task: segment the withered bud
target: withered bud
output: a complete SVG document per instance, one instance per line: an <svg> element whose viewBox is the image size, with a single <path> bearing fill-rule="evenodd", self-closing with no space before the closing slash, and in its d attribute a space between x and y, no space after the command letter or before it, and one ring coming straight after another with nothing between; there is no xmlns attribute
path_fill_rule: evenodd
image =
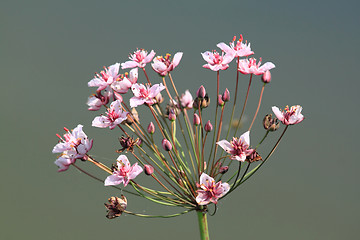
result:
<svg viewBox="0 0 360 240"><path fill-rule="evenodd" d="M218 105L220 106L224 106L224 102L222 98L222 95L218 95Z"/></svg>
<svg viewBox="0 0 360 240"><path fill-rule="evenodd" d="M153 134L155 131L155 127L153 123L154 122L150 122L147 128L147 131L149 134Z"/></svg>
<svg viewBox="0 0 360 240"><path fill-rule="evenodd" d="M169 140L165 139L163 139L162 142L162 146L165 151L171 151L172 147L172 145Z"/></svg>
<svg viewBox="0 0 360 240"><path fill-rule="evenodd" d="M263 160L261 156L254 150L253 150L251 154L250 154L246 157L246 161L250 163L257 161Z"/></svg>
<svg viewBox="0 0 360 240"><path fill-rule="evenodd" d="M228 89L226 88L222 96L222 100L225 102L228 102L230 99L230 93Z"/></svg>
<svg viewBox="0 0 360 240"><path fill-rule="evenodd" d="M198 98L204 98L206 94L206 91L203 85L201 85L199 89L198 89L196 93Z"/></svg>
<svg viewBox="0 0 360 240"><path fill-rule="evenodd" d="M154 168L150 165L144 165L144 171L146 175L150 175L153 174L154 170Z"/></svg>
<svg viewBox="0 0 360 240"><path fill-rule="evenodd" d="M205 124L204 128L206 132L211 132L213 129L213 127L210 121L210 120Z"/></svg>
<svg viewBox="0 0 360 240"><path fill-rule="evenodd" d="M220 174L224 174L228 171L229 167L227 166L222 166L224 167L220 167L219 172Z"/></svg>
<svg viewBox="0 0 360 240"><path fill-rule="evenodd" d="M166 112L165 117L169 117L169 116L171 112L175 114L176 116L180 114L181 113L181 109L180 109L178 104L174 101L170 101L169 105L168 103L166 107Z"/></svg>
<svg viewBox="0 0 360 240"><path fill-rule="evenodd" d="M272 118L272 114L268 114L264 117L263 121L263 125L266 130L271 131L275 131L279 128L280 124L280 123L277 118Z"/></svg>
<svg viewBox="0 0 360 240"><path fill-rule="evenodd" d="M271 74L269 70L267 70L262 76L262 81L265 83L269 83L271 80Z"/></svg>
<svg viewBox="0 0 360 240"><path fill-rule="evenodd" d="M110 197L108 200L109 203L104 203L104 204L107 209L107 213L106 217L109 219L112 219L120 216L125 210L127 206L127 200L125 196L121 194L121 198L117 197Z"/></svg>
<svg viewBox="0 0 360 240"><path fill-rule="evenodd" d="M197 126L200 124L200 116L199 118L198 114L194 113L193 122L194 125Z"/></svg>
<svg viewBox="0 0 360 240"><path fill-rule="evenodd" d="M123 148L116 151L116 152L120 153L124 151L125 150L132 152L135 144L137 144L138 139L134 140L134 139L130 137L126 137L122 136L119 140L120 144L122 147Z"/></svg>
<svg viewBox="0 0 360 240"><path fill-rule="evenodd" d="M200 97L195 98L194 102L193 103L193 107L196 109L200 108L198 107L204 108L208 107L210 103L210 97L209 99L208 94L206 94L204 98L198 98Z"/></svg>

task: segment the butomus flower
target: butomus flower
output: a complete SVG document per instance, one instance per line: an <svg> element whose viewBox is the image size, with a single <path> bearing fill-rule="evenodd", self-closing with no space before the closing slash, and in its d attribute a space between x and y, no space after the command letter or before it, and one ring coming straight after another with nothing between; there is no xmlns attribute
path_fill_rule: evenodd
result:
<svg viewBox="0 0 360 240"><path fill-rule="evenodd" d="M110 106L110 107L105 114L97 117L92 121L92 126L103 128L109 127L110 129L114 129L117 125L121 123L128 118L127 117L128 112L122 110L120 101L116 99Z"/></svg>
<svg viewBox="0 0 360 240"><path fill-rule="evenodd" d="M200 183L198 186L196 201L199 205L206 205L210 203L211 202L215 204L217 204L218 199L225 195L230 189L230 187L228 183L223 183L220 181L216 183L214 179L205 173L202 173L200 177Z"/></svg>
<svg viewBox="0 0 360 240"><path fill-rule="evenodd" d="M283 111L281 111L278 107L274 106L273 105L272 110L276 116L283 124L288 125L292 125L297 124L304 120L304 116L301 114L302 108L300 105L295 105L290 108L287 106L285 107Z"/></svg>
<svg viewBox="0 0 360 240"><path fill-rule="evenodd" d="M247 159L246 158L252 151L253 150L249 149L250 146L250 142L249 131L247 131L238 138L234 138L229 142L226 140L222 140L216 143L217 144L221 147L227 152L231 155L230 159L239 161L243 162Z"/></svg>
<svg viewBox="0 0 360 240"><path fill-rule="evenodd" d="M143 68L145 67L147 63L151 62L156 53L152 50L151 51L149 54L143 49L139 49L134 52L134 53L129 55L129 57L130 61L126 61L126 62L121 64L122 69L140 67L138 68Z"/></svg>
<svg viewBox="0 0 360 240"><path fill-rule="evenodd" d="M125 155L120 155L117 160L117 166L118 167L113 170L113 174L107 177L104 184L106 186L114 185L118 185L122 183L123 183L126 187L129 182L129 181L133 179L140 174L143 170L140 166L136 163L131 166L131 165L128 159Z"/></svg>
<svg viewBox="0 0 360 240"><path fill-rule="evenodd" d="M165 89L165 88L161 83L159 84L154 84L153 86L149 87L150 86L145 86L142 84L133 84L131 88L134 95L135 96L130 99L130 105L132 108L141 105L145 103L149 105L153 105L156 101L155 98L161 91Z"/></svg>
<svg viewBox="0 0 360 240"><path fill-rule="evenodd" d="M175 54L172 60L170 60L170 54L166 54L165 57L159 56L155 57L153 60L152 66L153 70L160 74L162 76L168 75L166 74L171 71L179 64L183 54L182 52L179 52Z"/></svg>

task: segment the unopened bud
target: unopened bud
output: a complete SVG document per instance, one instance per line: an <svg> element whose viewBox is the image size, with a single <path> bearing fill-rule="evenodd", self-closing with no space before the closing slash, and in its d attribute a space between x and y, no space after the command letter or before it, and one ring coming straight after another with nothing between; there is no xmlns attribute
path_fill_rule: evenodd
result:
<svg viewBox="0 0 360 240"><path fill-rule="evenodd" d="M222 96L222 100L225 102L228 102L230 99L230 93L228 89L226 88Z"/></svg>
<svg viewBox="0 0 360 240"><path fill-rule="evenodd" d="M197 126L200 124L200 119L198 115L198 114L195 113L193 119L193 123L196 127Z"/></svg>
<svg viewBox="0 0 360 240"><path fill-rule="evenodd" d="M218 105L220 106L224 106L224 102L222 98L222 95L218 95Z"/></svg>
<svg viewBox="0 0 360 240"><path fill-rule="evenodd" d="M149 134L153 134L155 131L155 127L153 123L154 122L150 122L148 126L147 131Z"/></svg>
<svg viewBox="0 0 360 240"><path fill-rule="evenodd" d="M164 100L160 92L159 94L155 96L155 99L157 103L162 103Z"/></svg>
<svg viewBox="0 0 360 240"><path fill-rule="evenodd" d="M213 129L213 127L211 123L210 122L209 120L205 125L204 129L205 129L206 132L211 132Z"/></svg>
<svg viewBox="0 0 360 240"><path fill-rule="evenodd" d="M269 70L267 70L262 76L262 81L265 83L269 83L271 80L271 74Z"/></svg>
<svg viewBox="0 0 360 240"><path fill-rule="evenodd" d="M224 174L228 171L229 167L227 166L222 166L224 167L220 167L219 172L220 174Z"/></svg>
<svg viewBox="0 0 360 240"><path fill-rule="evenodd" d="M138 138L136 144L141 147L143 142L143 140L139 138L139 140Z"/></svg>
<svg viewBox="0 0 360 240"><path fill-rule="evenodd" d="M176 114L175 114L173 109L171 109L169 113L168 118L170 121L175 121L176 119Z"/></svg>
<svg viewBox="0 0 360 240"><path fill-rule="evenodd" d="M206 91L203 85L201 85L199 89L198 89L196 93L197 95L197 97L202 98L204 98L206 94Z"/></svg>
<svg viewBox="0 0 360 240"><path fill-rule="evenodd" d="M162 146L165 151L171 151L172 147L172 146L169 140L165 139L163 139L162 142Z"/></svg>
<svg viewBox="0 0 360 240"><path fill-rule="evenodd" d="M154 170L154 168L150 165L144 165L144 171L146 175L150 175L153 174Z"/></svg>
<svg viewBox="0 0 360 240"><path fill-rule="evenodd" d="M272 114L268 114L264 117L263 121L263 125L265 129L266 130L271 131L275 131L279 128L280 124L280 121L279 123L277 118L272 119Z"/></svg>

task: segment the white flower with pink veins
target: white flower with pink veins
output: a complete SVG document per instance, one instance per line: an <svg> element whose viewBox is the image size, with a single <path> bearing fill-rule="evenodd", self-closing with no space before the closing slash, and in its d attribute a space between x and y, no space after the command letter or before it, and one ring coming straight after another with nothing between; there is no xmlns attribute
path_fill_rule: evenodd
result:
<svg viewBox="0 0 360 240"><path fill-rule="evenodd" d="M249 131L247 131L238 138L234 138L229 142L226 140L222 140L216 143L217 144L221 147L227 152L231 155L230 159L239 161L243 162L245 161L247 156L253 152L253 150L248 148L250 147L250 142Z"/></svg>
<svg viewBox="0 0 360 240"><path fill-rule="evenodd" d="M152 50L151 51L149 54L143 49L141 49L136 51L132 54L130 54L129 59L132 61L126 61L126 62L121 64L122 69L131 68L137 68L135 67L143 68L145 67L147 63L151 62L156 53Z"/></svg>
<svg viewBox="0 0 360 240"><path fill-rule="evenodd" d="M67 128L64 128L67 133L63 135L63 137L57 134L61 141L56 145L54 147L52 151L54 153L65 153L70 156L71 156L72 159L83 158L90 149L92 148L93 140L89 140L87 136L83 131L82 128L83 126L79 124L79 125L70 132ZM72 154L67 154L67 153L71 153Z"/></svg>
<svg viewBox="0 0 360 240"><path fill-rule="evenodd" d="M125 155L120 155L117 160L117 167L118 168L114 169L113 174L107 177L104 184L106 186L118 185L122 183L123 183L125 187L130 181L140 174L143 170L140 166L136 163L131 166L130 162L129 161Z"/></svg>
<svg viewBox="0 0 360 240"><path fill-rule="evenodd" d="M296 105L289 108L287 105L283 111L281 111L278 107L274 106L273 105L272 110L276 116L283 124L288 125L292 125L297 124L303 121L304 120L304 116L301 114L302 108L300 105Z"/></svg>
<svg viewBox="0 0 360 240"><path fill-rule="evenodd" d="M238 71L239 71L244 74L251 74L260 75L264 74L267 70L272 70L270 69L275 68L275 65L271 62L267 62L261 66L260 67L262 59L260 58L259 62L257 64L255 58L251 58L249 59L243 59L239 60L239 66Z"/></svg>
<svg viewBox="0 0 360 240"><path fill-rule="evenodd" d="M170 58L171 54L166 54L165 57L159 56L153 59L153 63L151 64L154 71L155 71L161 75L161 76L165 76L171 71L179 64L183 54L182 52L179 52L175 54L171 62Z"/></svg>
<svg viewBox="0 0 360 240"><path fill-rule="evenodd" d="M92 122L92 126L96 127L103 128L109 127L110 129L114 129L117 125L121 123L128 118L127 117L128 112L122 110L121 106L121 102L119 100L115 100L117 101L112 102L106 113L105 112L106 115L97 116Z"/></svg>
<svg viewBox="0 0 360 240"><path fill-rule="evenodd" d="M88 82L88 86L91 87L98 87L97 91L100 91L105 89L109 86L119 77L119 73L120 63L115 63L117 64L112 65L107 68L103 67L105 71L101 71L100 74L96 74L94 78L90 81Z"/></svg>
<svg viewBox="0 0 360 240"><path fill-rule="evenodd" d="M228 63L229 63L233 60L234 56L235 55L229 54L225 54L225 56L222 52L222 55L215 51L209 52L211 51L207 51L203 53L201 53L203 58L207 63L208 64L204 64L203 67L209 69L213 71L225 70L229 67Z"/></svg>
<svg viewBox="0 0 360 240"><path fill-rule="evenodd" d="M235 35L232 42L230 42L230 46L229 46L222 42L216 45L220 48L220 49L228 54L234 55L234 57L245 57L253 54L255 53L251 50L250 43L243 43L243 39L242 35L240 35L240 39L235 43L236 38Z"/></svg>
<svg viewBox="0 0 360 240"><path fill-rule="evenodd" d="M149 105L153 105L156 101L155 97L163 90L166 88L160 83L161 84L155 84L151 87L147 86L142 85L144 84L139 84L135 83L137 84L133 84L131 88L134 95L135 96L130 99L130 104L131 108L132 108L136 107L145 103Z"/></svg>
<svg viewBox="0 0 360 240"><path fill-rule="evenodd" d="M214 179L208 175L204 173L200 176L200 184L198 184L198 187L196 201L199 205L206 205L210 203L211 202L215 204L217 204L218 199L225 195L230 189L230 187L228 183L223 183L220 181L216 183Z"/></svg>

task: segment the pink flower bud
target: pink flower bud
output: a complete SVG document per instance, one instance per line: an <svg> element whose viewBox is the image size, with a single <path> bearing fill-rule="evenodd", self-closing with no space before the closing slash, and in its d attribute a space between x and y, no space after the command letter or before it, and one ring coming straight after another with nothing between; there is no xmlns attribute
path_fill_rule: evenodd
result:
<svg viewBox="0 0 360 240"><path fill-rule="evenodd" d="M153 123L154 122L150 122L148 126L147 130L149 134L153 134L155 131L155 127Z"/></svg>
<svg viewBox="0 0 360 240"><path fill-rule="evenodd" d="M204 98L206 94L206 91L203 85L201 85L199 89L198 88L196 95L197 93L197 97L202 98Z"/></svg>
<svg viewBox="0 0 360 240"><path fill-rule="evenodd" d="M269 83L271 80L271 74L269 70L267 70L262 76L262 81L265 83Z"/></svg>
<svg viewBox="0 0 360 240"><path fill-rule="evenodd" d="M150 175L153 174L154 170L154 168L150 165L144 165L144 171L146 175Z"/></svg>
<svg viewBox="0 0 360 240"><path fill-rule="evenodd" d="M224 102L222 98L222 95L218 95L218 104L219 106L223 106L224 104Z"/></svg>
<svg viewBox="0 0 360 240"><path fill-rule="evenodd" d="M213 127L211 123L210 122L209 120L205 125L204 129L205 129L206 132L211 132L213 129Z"/></svg>
<svg viewBox="0 0 360 240"><path fill-rule="evenodd" d="M172 147L172 146L169 140L165 139L163 139L162 142L162 146L165 151L171 151Z"/></svg>
<svg viewBox="0 0 360 240"><path fill-rule="evenodd" d="M230 93L228 89L226 88L222 96L222 100L225 102L228 102L230 99Z"/></svg>
<svg viewBox="0 0 360 240"><path fill-rule="evenodd" d="M193 124L197 126L200 124L200 120L199 116L195 113L193 119Z"/></svg>
<svg viewBox="0 0 360 240"><path fill-rule="evenodd" d="M175 115L174 110L171 109L169 113L168 117L170 121L175 121L176 119L176 113Z"/></svg>

